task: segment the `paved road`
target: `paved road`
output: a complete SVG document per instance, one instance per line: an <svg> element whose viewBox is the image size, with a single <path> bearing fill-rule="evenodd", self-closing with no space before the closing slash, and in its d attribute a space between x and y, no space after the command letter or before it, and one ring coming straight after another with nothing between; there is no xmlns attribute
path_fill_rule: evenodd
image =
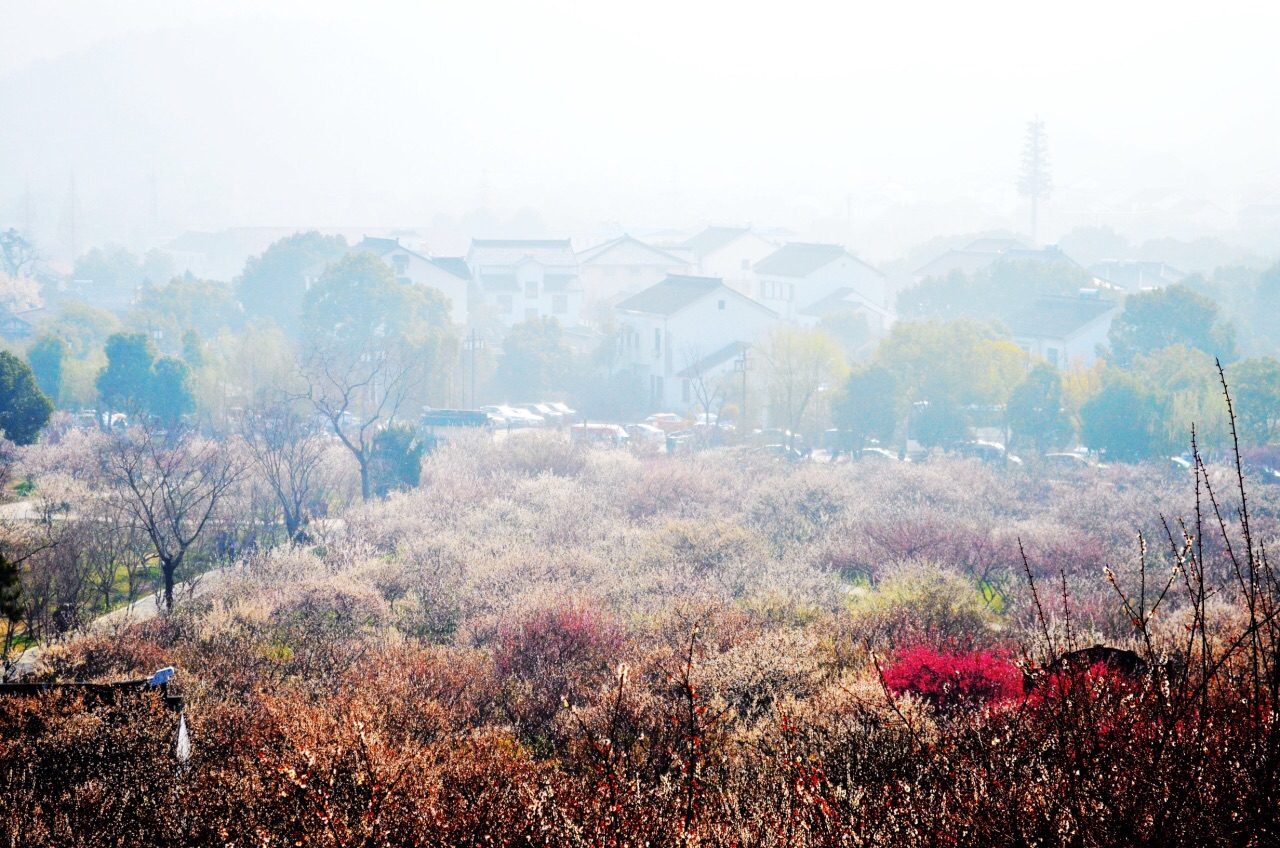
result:
<svg viewBox="0 0 1280 848"><path fill-rule="evenodd" d="M158 594L153 593L134 602L128 606L119 608L103 615L91 622L86 629L89 633L108 633L130 624L149 620L159 614ZM175 602L180 603L189 597L200 597L213 590L227 575L229 568L218 568L200 575L195 581L177 584L174 589ZM10 680L15 680L34 670L40 659L41 645L26 649L10 673Z"/></svg>

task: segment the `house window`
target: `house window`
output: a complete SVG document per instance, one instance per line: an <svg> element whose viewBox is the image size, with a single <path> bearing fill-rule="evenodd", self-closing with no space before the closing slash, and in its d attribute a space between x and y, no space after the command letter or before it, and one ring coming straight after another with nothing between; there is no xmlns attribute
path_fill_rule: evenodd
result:
<svg viewBox="0 0 1280 848"><path fill-rule="evenodd" d="M631 269L631 275L634 277L639 277L642 272L642 268L638 266L633 266Z"/></svg>
<svg viewBox="0 0 1280 848"><path fill-rule="evenodd" d="M722 311L726 309L726 301L722 299L718 301L718 309Z"/></svg>
<svg viewBox="0 0 1280 848"><path fill-rule="evenodd" d="M530 281L525 283L525 298L534 298L538 297L538 285L536 281Z"/></svg>
<svg viewBox="0 0 1280 848"><path fill-rule="evenodd" d="M409 262L409 257L405 255L393 255L392 260L394 270L397 275L406 275L408 270Z"/></svg>
<svg viewBox="0 0 1280 848"><path fill-rule="evenodd" d="M761 280L759 287L759 295L762 299L767 297L767 283Z"/></svg>
<svg viewBox="0 0 1280 848"><path fill-rule="evenodd" d="M651 375L651 398L657 400L661 400L663 393L663 377L658 375Z"/></svg>
<svg viewBox="0 0 1280 848"><path fill-rule="evenodd" d="M654 356L657 357L661 355L662 344L661 343L661 329L654 329Z"/></svg>
<svg viewBox="0 0 1280 848"><path fill-rule="evenodd" d="M1059 364L1059 348L1047 348L1046 357L1051 365L1058 366Z"/></svg>
<svg viewBox="0 0 1280 848"><path fill-rule="evenodd" d="M502 294L497 297L498 310L500 314L511 314L513 311L513 296L509 294Z"/></svg>
<svg viewBox="0 0 1280 848"><path fill-rule="evenodd" d="M564 315L568 313L568 300L567 295L561 294L553 295L552 302L552 312L556 315Z"/></svg>

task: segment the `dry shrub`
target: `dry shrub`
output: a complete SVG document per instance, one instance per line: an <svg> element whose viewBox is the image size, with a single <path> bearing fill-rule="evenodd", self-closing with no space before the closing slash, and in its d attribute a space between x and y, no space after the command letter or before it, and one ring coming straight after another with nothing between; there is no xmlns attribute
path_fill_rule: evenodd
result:
<svg viewBox="0 0 1280 848"><path fill-rule="evenodd" d="M957 646L967 648L993 644L999 637L1000 618L993 612L977 588L964 577L952 571L921 564L884 580L876 588L853 595L845 633L853 643L854 652L889 651L912 645Z"/></svg>

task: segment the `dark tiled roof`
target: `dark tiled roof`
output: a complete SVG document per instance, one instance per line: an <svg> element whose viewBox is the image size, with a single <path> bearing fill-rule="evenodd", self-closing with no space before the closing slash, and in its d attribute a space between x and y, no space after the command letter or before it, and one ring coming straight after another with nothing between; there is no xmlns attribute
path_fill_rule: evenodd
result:
<svg viewBox="0 0 1280 848"><path fill-rule="evenodd" d="M755 269L757 273L779 276L803 278L843 257L848 257L878 274L879 272L838 245L795 243L788 243L756 264Z"/></svg>
<svg viewBox="0 0 1280 848"><path fill-rule="evenodd" d="M472 265L514 265L527 257L549 266L576 266L577 262L569 239L553 240L511 240L473 239L471 249L468 257Z"/></svg>
<svg viewBox="0 0 1280 848"><path fill-rule="evenodd" d="M579 261L585 264L597 261L614 248L626 244L633 244L651 253L665 264L687 266L688 262L661 249L632 237L628 233L612 240L580 252L578 256Z"/></svg>
<svg viewBox="0 0 1280 848"><path fill-rule="evenodd" d="M680 249L687 250L700 258L704 257L721 249L746 233L750 232L750 228L709 227L676 247Z"/></svg>
<svg viewBox="0 0 1280 848"><path fill-rule="evenodd" d="M1120 260L1107 260L1093 266L1089 271L1096 277L1124 289L1137 290L1154 286L1162 287L1180 282L1188 275L1160 261Z"/></svg>
<svg viewBox="0 0 1280 848"><path fill-rule="evenodd" d="M851 287L841 287L820 299L799 310L800 315L819 318L829 314L852 310L863 309L884 316L892 316L892 312L871 302L864 296Z"/></svg>
<svg viewBox="0 0 1280 848"><path fill-rule="evenodd" d="M463 257L433 257L429 259L432 264L453 275L463 280L471 280L471 272Z"/></svg>
<svg viewBox="0 0 1280 848"><path fill-rule="evenodd" d="M964 250L969 251L991 253L1002 253L1014 249L1026 249L1027 245L1015 238L979 238L964 246Z"/></svg>
<svg viewBox="0 0 1280 848"><path fill-rule="evenodd" d="M734 341L722 348L704 357L696 363L690 365L679 372L678 376L686 378L696 377L700 374L704 376L712 369L740 356L747 344L743 341Z"/></svg>
<svg viewBox="0 0 1280 848"><path fill-rule="evenodd" d="M1117 303L1103 299L1077 296L1047 296L1038 298L1025 305L1012 315L1008 323L1015 337L1050 338L1060 339L1068 337L1095 320L1118 308Z"/></svg>
<svg viewBox="0 0 1280 848"><path fill-rule="evenodd" d="M674 314L724 285L720 278L716 278L676 275L670 275L662 281L630 297L618 304L617 308L622 310L654 314L669 315Z"/></svg>
<svg viewBox="0 0 1280 848"><path fill-rule="evenodd" d="M380 256L397 249L404 249L408 252L413 253L400 245L398 239L382 238L374 238L366 236L361 241L350 249L354 252L368 251Z"/></svg>

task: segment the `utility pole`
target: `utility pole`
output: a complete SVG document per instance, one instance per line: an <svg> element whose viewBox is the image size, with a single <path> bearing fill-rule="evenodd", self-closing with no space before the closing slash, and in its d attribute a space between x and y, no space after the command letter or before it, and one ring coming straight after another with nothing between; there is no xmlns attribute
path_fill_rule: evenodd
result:
<svg viewBox="0 0 1280 848"><path fill-rule="evenodd" d="M742 403L740 415L740 423L744 431L744 436L747 423L747 377L750 364L747 345L743 343L742 350L739 357L735 361L735 370L740 372L742 376Z"/></svg>
<svg viewBox="0 0 1280 848"><path fill-rule="evenodd" d="M484 349L484 339L478 339L476 330L473 328L468 339L464 340L463 346L465 350L469 351L471 371L470 379L471 385L471 409L476 408L476 358L478 350Z"/></svg>

